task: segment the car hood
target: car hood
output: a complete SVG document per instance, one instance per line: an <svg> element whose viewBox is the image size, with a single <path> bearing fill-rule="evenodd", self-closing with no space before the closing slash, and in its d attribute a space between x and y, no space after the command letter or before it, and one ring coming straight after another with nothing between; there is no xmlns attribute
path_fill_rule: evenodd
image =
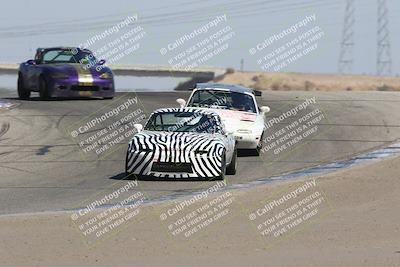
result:
<svg viewBox="0 0 400 267"><path fill-rule="evenodd" d="M202 145L202 147L207 148L214 145L223 145L222 136L217 134L208 134L184 132L171 132L149 131L145 130L134 135L130 143L133 147L140 148L147 148L152 149L155 147L163 147L168 150L179 150L184 147L191 146L195 144L197 146Z"/></svg>
<svg viewBox="0 0 400 267"><path fill-rule="evenodd" d="M264 119L262 114L257 114L249 112L221 109L208 109L215 112L220 115L221 119L224 123L227 130L230 131L236 132L239 130L251 130L254 132L262 132L264 125Z"/></svg>
<svg viewBox="0 0 400 267"><path fill-rule="evenodd" d="M80 78L89 77L94 78L98 78L102 73L107 72L111 72L111 71L108 67L102 66L101 70L99 71L97 70L95 66L89 68L85 68L85 66L81 64L77 63L57 63L55 64L47 64L43 65L43 68L47 70L48 72L53 73L58 72L68 74L69 77L74 78L72 77Z"/></svg>

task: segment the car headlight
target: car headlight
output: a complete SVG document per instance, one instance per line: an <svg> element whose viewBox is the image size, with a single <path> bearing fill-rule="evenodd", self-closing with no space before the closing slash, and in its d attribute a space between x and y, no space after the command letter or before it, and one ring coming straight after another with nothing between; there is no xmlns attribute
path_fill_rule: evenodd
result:
<svg viewBox="0 0 400 267"><path fill-rule="evenodd" d="M51 74L51 77L55 79L68 79L69 77L67 74L59 72L60 73L55 73Z"/></svg>
<svg viewBox="0 0 400 267"><path fill-rule="evenodd" d="M112 79L112 74L108 72L104 72L106 73L102 73L99 77L102 79Z"/></svg>

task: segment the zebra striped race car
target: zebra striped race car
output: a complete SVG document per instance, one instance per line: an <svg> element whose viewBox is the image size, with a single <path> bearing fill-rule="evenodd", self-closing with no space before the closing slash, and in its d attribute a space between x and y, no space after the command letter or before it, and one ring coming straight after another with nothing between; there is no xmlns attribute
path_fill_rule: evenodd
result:
<svg viewBox="0 0 400 267"><path fill-rule="evenodd" d="M126 175L133 174L140 176L148 176L177 179L182 178L223 179L225 174L236 174L237 154L233 133L226 132L225 127L218 114L211 111L189 108L169 108L167 109L159 109L153 112L144 127L140 124L134 124L138 132L135 134L129 144L126 159Z"/></svg>

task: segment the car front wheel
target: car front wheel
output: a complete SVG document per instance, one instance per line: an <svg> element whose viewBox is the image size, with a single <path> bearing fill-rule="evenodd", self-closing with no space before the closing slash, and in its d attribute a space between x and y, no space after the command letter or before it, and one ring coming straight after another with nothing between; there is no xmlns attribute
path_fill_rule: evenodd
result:
<svg viewBox="0 0 400 267"><path fill-rule="evenodd" d="M222 160L221 164L222 164L220 172L220 174L216 179L220 180L224 180L225 178L225 174L227 169L226 162L226 156L225 151L222 156Z"/></svg>
<svg viewBox="0 0 400 267"><path fill-rule="evenodd" d="M260 138L260 140L255 150L255 152L256 156L260 156L261 153L263 148L264 142L263 144L264 140L263 142L264 138L264 133L263 133Z"/></svg>
<svg viewBox="0 0 400 267"><path fill-rule="evenodd" d="M226 169L226 174L231 175L232 175L236 174L237 166L237 149L235 148L233 153L232 158L230 163Z"/></svg>
<svg viewBox="0 0 400 267"><path fill-rule="evenodd" d="M39 80L39 95L41 100L48 100L50 98L47 84L46 80L42 77L40 77Z"/></svg>
<svg viewBox="0 0 400 267"><path fill-rule="evenodd" d="M25 88L23 78L21 74L19 74L18 77L17 87L18 91L18 95L20 99L25 100L30 98L30 96L31 92Z"/></svg>

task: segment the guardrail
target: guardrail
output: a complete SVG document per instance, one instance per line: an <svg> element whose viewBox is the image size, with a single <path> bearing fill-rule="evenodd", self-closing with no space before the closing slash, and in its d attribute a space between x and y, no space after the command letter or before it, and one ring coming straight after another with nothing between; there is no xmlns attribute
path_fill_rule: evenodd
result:
<svg viewBox="0 0 400 267"><path fill-rule="evenodd" d="M175 77L202 78L211 80L220 75L224 74L226 71L226 69L220 68L199 68L188 70L176 70L169 66L155 65L108 65L113 71L115 75L122 76L154 77ZM17 74L18 70L18 64L0 64L0 74Z"/></svg>

